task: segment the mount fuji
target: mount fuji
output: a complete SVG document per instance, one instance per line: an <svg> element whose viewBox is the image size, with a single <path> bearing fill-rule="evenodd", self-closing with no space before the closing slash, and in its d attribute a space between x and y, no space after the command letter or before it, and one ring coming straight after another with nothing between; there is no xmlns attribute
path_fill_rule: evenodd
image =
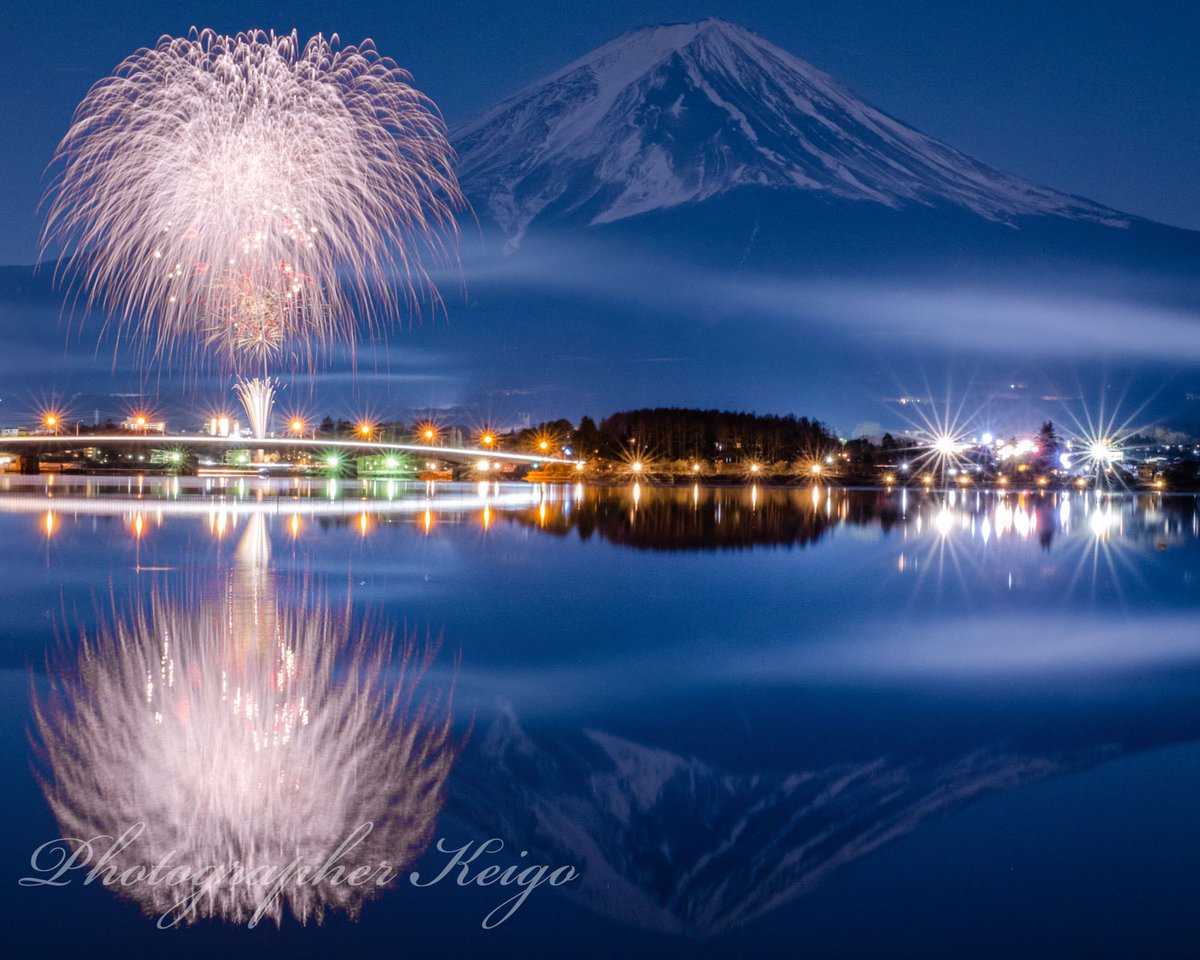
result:
<svg viewBox="0 0 1200 960"><path fill-rule="evenodd" d="M993 169L868 105L831 77L742 27L713 19L697 23L659 26L624 35L516 94L452 132L460 154L460 179L481 213L516 241L537 221L566 220L600 225L724 196L744 186L880 205L891 209L951 207L966 210L986 220L1011 224L1029 216L1047 216L1127 228L1132 218L1092 202L1049 189Z"/></svg>
<svg viewBox="0 0 1200 960"><path fill-rule="evenodd" d="M1150 399L1153 417L1196 419L1186 396L1200 362L1200 233L1168 226L999 171L871 106L830 76L747 30L720 20L646 28L619 37L453 128L460 180L478 222L465 231L464 266L468 303L454 313L463 338L454 346L487 381L491 397L521 396L530 410L579 413L615 405L705 405L822 412L847 431L861 424L904 422L887 397L910 393L942 365L972 368L970 406L1003 404L996 418L1019 425L1064 418L1060 398L1094 397L1118 376L1127 378L1129 403ZM1178 391L1159 388L1182 372Z"/></svg>
<svg viewBox="0 0 1200 960"><path fill-rule="evenodd" d="M865 103L838 81L746 29L718 20L642 29L619 37L453 128L460 182L473 207L462 232L461 270L437 277L446 295L446 317L371 345L359 360L330 372L322 393L348 405L486 411L486 418L515 423L653 406L697 406L808 414L846 435L912 426L893 398L946 393L959 373L955 400L1014 431L1084 415L1080 405L1117 390L1127 413L1144 404L1144 418L1200 432L1200 326L1200 233L1171 227L999 171ZM17 393L42 391L36 358L63 349L51 270L0 269L0 307L18 317L0 376ZM72 357L72 389L113 390L107 347ZM125 389L144 389L143 372L133 365L118 372Z"/></svg>

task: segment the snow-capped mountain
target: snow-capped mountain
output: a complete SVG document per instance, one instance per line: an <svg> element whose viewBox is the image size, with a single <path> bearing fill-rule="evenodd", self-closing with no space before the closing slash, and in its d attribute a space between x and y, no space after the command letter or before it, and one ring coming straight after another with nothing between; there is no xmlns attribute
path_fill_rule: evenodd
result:
<svg viewBox="0 0 1200 960"><path fill-rule="evenodd" d="M537 218L568 217L599 225L699 201L748 185L898 207L962 207L990 221L1011 222L1022 216L1046 215L1125 227L1130 219L1106 207L1004 174L904 124L862 101L830 76L743 28L713 18L699 23L667 25L636 31L614 40L452 131L460 156L460 179L477 209L515 239Z"/></svg>

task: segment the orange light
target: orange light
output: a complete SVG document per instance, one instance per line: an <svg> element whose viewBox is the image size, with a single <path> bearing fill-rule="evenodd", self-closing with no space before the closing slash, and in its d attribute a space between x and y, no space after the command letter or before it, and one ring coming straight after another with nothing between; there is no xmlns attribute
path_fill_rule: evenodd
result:
<svg viewBox="0 0 1200 960"><path fill-rule="evenodd" d="M484 433L481 438L481 444L490 447L495 443L495 436L490 432L488 433Z"/></svg>
<svg viewBox="0 0 1200 960"><path fill-rule="evenodd" d="M548 441L544 439L541 439L538 444L539 449L544 451L548 449L549 445Z"/></svg>
<svg viewBox="0 0 1200 960"><path fill-rule="evenodd" d="M296 418L291 421L290 427L292 432L296 434L301 434L304 430L304 422L301 418Z"/></svg>
<svg viewBox="0 0 1200 960"><path fill-rule="evenodd" d="M54 414L47 414L45 418L45 422L46 426L52 428L56 426L58 422L58 417Z"/></svg>
<svg viewBox="0 0 1200 960"><path fill-rule="evenodd" d="M359 431L361 435L368 437L370 436L372 429L370 424L364 423L360 424Z"/></svg>
<svg viewBox="0 0 1200 960"><path fill-rule="evenodd" d="M138 415L135 419L136 426L141 427L145 427L147 423L147 418L143 415Z"/></svg>

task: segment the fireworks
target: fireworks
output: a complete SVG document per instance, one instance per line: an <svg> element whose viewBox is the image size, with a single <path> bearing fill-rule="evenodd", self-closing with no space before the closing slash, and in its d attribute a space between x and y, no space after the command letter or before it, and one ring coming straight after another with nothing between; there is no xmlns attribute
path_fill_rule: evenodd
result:
<svg viewBox="0 0 1200 960"><path fill-rule="evenodd" d="M242 923L260 915L279 923L286 911L302 922L336 909L355 916L364 901L383 889L376 881L358 886L330 879L283 883L275 896L264 883L239 881L298 863L312 876L363 823L374 827L349 858L348 868L386 863L393 878L428 846L444 797L445 781L453 761L449 711L417 690L429 658L417 656L415 642L406 642L403 662L390 659L391 637L368 635L320 602L285 611L276 603L267 566L269 548L260 517L243 539L227 591L219 603L192 597L184 604L157 593L148 610L123 618L82 646L80 667L61 674L49 698L38 705L37 723L46 764L43 786L65 837L118 837L140 822L145 831L109 862L123 874L170 860L170 866L212 871L190 908L179 903L195 892L190 882L116 884L111 889L136 901L165 925L211 916Z"/></svg>
<svg viewBox="0 0 1200 960"><path fill-rule="evenodd" d="M271 412L278 383L274 378L263 378L239 379L234 388L246 411L252 434L255 439L265 439L270 423Z"/></svg>
<svg viewBox="0 0 1200 960"><path fill-rule="evenodd" d="M439 299L426 264L447 258L456 235L455 211L465 205L452 170L454 154L434 105L409 84L410 76L366 43L341 48L337 37L316 36L302 45L297 35L253 32L227 36L206 29L136 52L87 93L56 153L57 173L50 187L43 248L60 243L69 284L88 306L99 305L122 326L134 328L162 356L186 342L215 344L235 366L293 349L311 359L312 351L355 339L356 317L370 326L426 299Z"/></svg>

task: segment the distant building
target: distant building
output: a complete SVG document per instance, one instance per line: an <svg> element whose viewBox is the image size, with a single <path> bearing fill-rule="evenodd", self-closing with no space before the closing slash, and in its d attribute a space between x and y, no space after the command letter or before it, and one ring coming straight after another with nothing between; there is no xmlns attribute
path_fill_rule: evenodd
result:
<svg viewBox="0 0 1200 960"><path fill-rule="evenodd" d="M205 430L211 436L228 437L232 436L236 437L241 435L240 425L237 419L224 415L218 415L206 421Z"/></svg>
<svg viewBox="0 0 1200 960"><path fill-rule="evenodd" d="M156 433L165 434L167 429L167 422L163 420L153 420L146 416L138 414L130 416L121 421L120 426L123 430L140 433Z"/></svg>

